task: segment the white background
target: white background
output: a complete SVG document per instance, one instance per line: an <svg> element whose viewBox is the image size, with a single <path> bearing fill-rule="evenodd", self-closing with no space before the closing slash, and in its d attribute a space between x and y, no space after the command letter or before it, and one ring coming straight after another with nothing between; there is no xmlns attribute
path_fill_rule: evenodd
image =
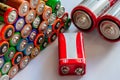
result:
<svg viewBox="0 0 120 80"><path fill-rule="evenodd" d="M58 71L58 44L57 40L50 45L44 50L34 59L32 60L26 68L18 73L12 80L120 80L120 42L114 43L108 42L101 38L98 33L97 31L94 31L90 33L84 33L85 50L86 54L87 64L87 71L86 75L81 78L77 76L68 76L62 77L64 76L59 76ZM71 10L77 5L78 5L81 0L60 0L62 1L62 5L65 6L67 12L71 13ZM68 32L77 32L80 30L78 30L72 25Z"/></svg>

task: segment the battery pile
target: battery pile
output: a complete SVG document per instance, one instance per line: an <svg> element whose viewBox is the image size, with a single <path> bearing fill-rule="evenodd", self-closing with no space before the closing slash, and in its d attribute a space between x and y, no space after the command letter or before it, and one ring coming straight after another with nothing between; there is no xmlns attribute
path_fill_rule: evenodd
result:
<svg viewBox="0 0 120 80"><path fill-rule="evenodd" d="M18 72L26 67L30 61L32 59L37 56L40 52L42 50L47 47L47 45L54 41L59 33L62 33L69 28L71 24L71 20L69 17L67 12L65 12L65 8L62 6L61 5L61 1L59 0L16 0L0 0L0 78L1 76L0 80L8 80L14 77Z"/></svg>
<svg viewBox="0 0 120 80"><path fill-rule="evenodd" d="M73 22L75 26L79 29L84 32L88 32L93 31L97 26L98 31L102 36L104 38L109 41L115 42L120 40L120 1L118 0L83 0L80 4L73 9L71 16Z"/></svg>

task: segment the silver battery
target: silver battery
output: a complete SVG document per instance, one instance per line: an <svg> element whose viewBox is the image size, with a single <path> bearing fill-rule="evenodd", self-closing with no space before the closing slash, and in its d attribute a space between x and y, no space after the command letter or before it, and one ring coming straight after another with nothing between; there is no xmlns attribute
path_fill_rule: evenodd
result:
<svg viewBox="0 0 120 80"><path fill-rule="evenodd" d="M39 2L39 0L30 0L30 4L31 8L36 8Z"/></svg>
<svg viewBox="0 0 120 80"><path fill-rule="evenodd" d="M53 13L49 16L51 17L48 19L48 24L51 25L53 24L56 19L56 15L57 14Z"/></svg>
<svg viewBox="0 0 120 80"><path fill-rule="evenodd" d="M19 48L20 46L20 51L24 50L25 49L27 44L28 44L28 41L27 40L23 40L20 44Z"/></svg>
<svg viewBox="0 0 120 80"><path fill-rule="evenodd" d="M108 18L106 19L102 21L101 20L99 27L100 27L100 31L102 34L103 36L104 34L104 37L108 38L106 39L114 40L119 38L120 36L120 28L118 27L120 27L119 23L118 25L114 19L110 19ZM120 2L119 1L109 9L103 16L103 17L109 15L116 18L116 20L117 18L119 22L120 20Z"/></svg>
<svg viewBox="0 0 120 80"><path fill-rule="evenodd" d="M30 43L31 44L27 44L27 46L25 50L25 55L28 56L31 54L33 47L34 49L34 44Z"/></svg>
<svg viewBox="0 0 120 80"><path fill-rule="evenodd" d="M73 20L76 25L77 26L81 29L85 29L83 30L91 28L93 25L93 19L95 21L92 15L91 17L88 13L90 12L88 11L89 10L91 11L96 18L102 14L109 8L111 3L110 2L109 0L83 0L85 1L81 1L83 2L78 5L81 6L85 7L84 12L83 10L79 10L79 9L75 11L74 10L73 16ZM88 9L88 10L87 9L86 11L86 7Z"/></svg>
<svg viewBox="0 0 120 80"><path fill-rule="evenodd" d="M38 15L33 22L33 26L34 28L38 28L41 21L40 17Z"/></svg>

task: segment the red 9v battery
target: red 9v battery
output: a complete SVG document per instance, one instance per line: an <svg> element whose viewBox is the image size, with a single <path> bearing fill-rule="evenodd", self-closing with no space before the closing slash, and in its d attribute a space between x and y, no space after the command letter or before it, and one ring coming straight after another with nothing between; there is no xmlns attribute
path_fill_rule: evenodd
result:
<svg viewBox="0 0 120 80"><path fill-rule="evenodd" d="M97 18L107 11L117 0L85 0L77 6L72 10L71 17L74 24L77 28L83 31L88 32L93 31L94 30L96 26Z"/></svg>
<svg viewBox="0 0 120 80"><path fill-rule="evenodd" d="M81 76L85 74L86 72L86 62L84 49L83 38L82 33L78 32L79 33L60 33L58 38L59 50L59 71L60 75L64 75L62 76L69 75L79 75Z"/></svg>
<svg viewBox="0 0 120 80"><path fill-rule="evenodd" d="M98 22L97 27L98 25L98 30L102 37L109 41L115 42L120 40L120 1L118 1L115 5L110 8L106 13L99 18L98 17Z"/></svg>

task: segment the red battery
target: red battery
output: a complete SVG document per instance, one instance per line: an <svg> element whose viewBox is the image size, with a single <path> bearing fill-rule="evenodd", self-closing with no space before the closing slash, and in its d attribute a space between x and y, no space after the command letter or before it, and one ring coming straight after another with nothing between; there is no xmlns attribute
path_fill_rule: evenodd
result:
<svg viewBox="0 0 120 80"><path fill-rule="evenodd" d="M57 31L60 27L61 23L61 19L56 19L52 25L52 27L53 31Z"/></svg>
<svg viewBox="0 0 120 80"><path fill-rule="evenodd" d="M59 50L59 71L60 75L79 75L81 76L85 74L86 72L86 63L85 54L84 50L83 37L82 33L78 32L79 33L60 33L58 38Z"/></svg>
<svg viewBox="0 0 120 80"><path fill-rule="evenodd" d="M39 33L36 37L34 41L34 45L37 47L39 47L44 41L44 34L43 33Z"/></svg>
<svg viewBox="0 0 120 80"><path fill-rule="evenodd" d="M18 10L18 12L19 16L23 17L24 16L29 12L29 2L25 0L0 0L2 1L6 4L12 7L13 7Z"/></svg>
<svg viewBox="0 0 120 80"><path fill-rule="evenodd" d="M13 35L15 31L13 26L12 25L8 25L2 22L0 22L0 40L9 40Z"/></svg>
<svg viewBox="0 0 120 80"><path fill-rule="evenodd" d="M113 5L107 12L100 17L98 19L98 25L97 23L98 30L102 37L109 41L115 42L120 40L120 1L119 1Z"/></svg>
<svg viewBox="0 0 120 80"><path fill-rule="evenodd" d="M97 18L107 11L117 0L85 0L77 6L72 10L71 17L74 24L77 28L83 31L88 32L93 31L95 29L97 21Z"/></svg>
<svg viewBox="0 0 120 80"><path fill-rule="evenodd" d="M67 21L68 17L69 17L67 12L66 11L60 19L63 20L61 21L65 23Z"/></svg>
<svg viewBox="0 0 120 80"><path fill-rule="evenodd" d="M5 4L1 3L0 4L0 17L1 15L4 19L4 22L7 24L14 24L18 17L17 10L16 9L9 6Z"/></svg>

